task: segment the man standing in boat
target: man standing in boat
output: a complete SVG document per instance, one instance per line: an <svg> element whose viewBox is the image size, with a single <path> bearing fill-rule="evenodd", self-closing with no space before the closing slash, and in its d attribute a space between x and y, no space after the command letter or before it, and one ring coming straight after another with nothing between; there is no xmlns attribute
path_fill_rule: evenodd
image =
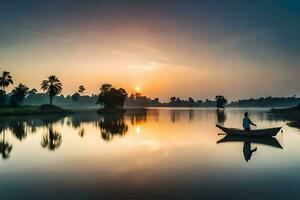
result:
<svg viewBox="0 0 300 200"><path fill-rule="evenodd" d="M244 130L249 131L251 130L250 125L257 126L257 125L252 122L248 117L248 112L246 112L244 113L243 126Z"/></svg>

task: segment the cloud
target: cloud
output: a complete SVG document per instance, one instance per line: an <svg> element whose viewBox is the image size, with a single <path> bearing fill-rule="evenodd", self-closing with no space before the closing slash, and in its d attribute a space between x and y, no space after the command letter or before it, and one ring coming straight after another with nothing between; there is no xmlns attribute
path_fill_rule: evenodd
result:
<svg viewBox="0 0 300 200"><path fill-rule="evenodd" d="M134 64L128 65L129 70L130 69L136 69L146 71L151 71L156 70L162 66L158 63L153 61L151 61L143 64L136 64L132 65Z"/></svg>

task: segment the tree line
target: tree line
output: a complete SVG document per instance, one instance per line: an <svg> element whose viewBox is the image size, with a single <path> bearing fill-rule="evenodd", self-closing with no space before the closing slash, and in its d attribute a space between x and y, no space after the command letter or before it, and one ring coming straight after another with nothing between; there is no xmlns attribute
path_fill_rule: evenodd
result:
<svg viewBox="0 0 300 200"><path fill-rule="evenodd" d="M51 75L41 82L41 88L44 94L37 94L37 90L35 88L31 89L25 85L21 83L14 88L9 95L6 95L6 88L13 84L14 84L11 74L7 71L3 71L2 75L0 77L0 105L5 105L7 101L7 96L9 99L8 101L10 106L19 106L23 104L26 98L32 99L47 95L49 99L49 104L52 108L54 98L62 93L62 84L58 77L54 75ZM121 88L117 89L110 84L106 83L100 87L100 94L91 96L93 99L97 98L97 101L95 103L103 105L106 108L113 109L111 108L123 107L128 95L125 89ZM67 99L71 99L73 102L77 102L86 89L82 84L78 89L78 91L71 96L67 96ZM62 94L60 97L64 99L65 98Z"/></svg>
<svg viewBox="0 0 300 200"><path fill-rule="evenodd" d="M59 105L66 106L78 105L87 106L92 106L99 104L105 107L110 108L127 106L128 107L215 107L219 108L230 107L285 107L294 106L300 103L300 99L295 96L291 97L273 97L242 99L230 102L222 95L217 95L214 99L196 100L191 97L184 99L174 96L170 97L169 102L160 102L159 98L152 99L139 93L133 93L129 97L125 89L121 88L118 89L107 83L103 84L99 89L99 93L91 95L84 95L86 88L82 85L79 86L77 91L72 95L65 96L61 94L62 90L62 84L58 77L51 75L41 82L41 88L44 93L38 93L35 88L30 89L25 85L21 83L16 86L9 94L6 94L6 88L14 83L10 72L4 71L0 77L0 105L8 104L12 106L19 106L23 104L30 105L37 105L50 103L48 104L52 107L55 98L55 103Z"/></svg>

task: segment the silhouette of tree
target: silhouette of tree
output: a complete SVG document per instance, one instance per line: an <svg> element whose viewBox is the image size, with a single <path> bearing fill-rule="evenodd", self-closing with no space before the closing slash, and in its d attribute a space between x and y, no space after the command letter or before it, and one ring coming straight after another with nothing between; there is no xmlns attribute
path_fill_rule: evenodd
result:
<svg viewBox="0 0 300 200"><path fill-rule="evenodd" d="M100 94L98 95L98 99L97 104L101 104L105 107L103 108L115 108L119 107L123 108L124 104L125 101L128 95L125 90L126 89L121 88L117 89L112 87L112 85L110 84L103 84L100 89Z"/></svg>
<svg viewBox="0 0 300 200"><path fill-rule="evenodd" d="M50 75L47 80L43 80L41 85L41 89L46 92L49 96L50 104L52 106L53 97L61 93L62 89L62 85L60 81L55 75Z"/></svg>
<svg viewBox="0 0 300 200"><path fill-rule="evenodd" d="M78 93L83 94L85 91L86 90L84 86L82 85L80 85L78 91Z"/></svg>
<svg viewBox="0 0 300 200"><path fill-rule="evenodd" d="M188 103L189 107L193 107L197 105L196 104L193 98L189 97L188 99Z"/></svg>
<svg viewBox="0 0 300 200"><path fill-rule="evenodd" d="M77 92L75 93L71 96L72 101L76 102L77 101L79 100L80 96L81 95Z"/></svg>
<svg viewBox="0 0 300 200"><path fill-rule="evenodd" d="M224 96L219 95L215 97L216 103L216 107L219 108L224 108L224 107L227 103L227 101L224 97Z"/></svg>
<svg viewBox="0 0 300 200"><path fill-rule="evenodd" d="M0 105L4 105L5 103L5 91L4 90L0 90Z"/></svg>
<svg viewBox="0 0 300 200"><path fill-rule="evenodd" d="M35 95L37 92L38 91L34 88L29 91L28 92L29 95Z"/></svg>
<svg viewBox="0 0 300 200"><path fill-rule="evenodd" d="M5 88L9 86L11 84L13 84L12 75L11 77L10 72L4 71L2 72L2 76L0 76L0 89L2 89L5 93Z"/></svg>
<svg viewBox="0 0 300 200"><path fill-rule="evenodd" d="M54 131L52 127L52 125L50 125L50 127L48 129L48 134L45 134L42 139L41 145L43 148L47 148L48 150L53 151L58 148L61 144L62 142L62 138L61 134L57 131Z"/></svg>
<svg viewBox="0 0 300 200"><path fill-rule="evenodd" d="M23 102L25 98L28 94L29 88L23 84L21 82L19 85L12 90L12 95L10 101L11 104L14 105L21 105Z"/></svg>
<svg viewBox="0 0 300 200"><path fill-rule="evenodd" d="M176 99L176 97L174 96L170 98L171 103L175 103Z"/></svg>

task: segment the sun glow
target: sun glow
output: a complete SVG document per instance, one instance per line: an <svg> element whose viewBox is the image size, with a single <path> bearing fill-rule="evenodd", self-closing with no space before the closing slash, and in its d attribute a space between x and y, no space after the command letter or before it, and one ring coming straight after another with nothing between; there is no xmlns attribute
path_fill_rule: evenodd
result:
<svg viewBox="0 0 300 200"><path fill-rule="evenodd" d="M140 92L141 90L140 86L136 86L135 89L136 92Z"/></svg>

